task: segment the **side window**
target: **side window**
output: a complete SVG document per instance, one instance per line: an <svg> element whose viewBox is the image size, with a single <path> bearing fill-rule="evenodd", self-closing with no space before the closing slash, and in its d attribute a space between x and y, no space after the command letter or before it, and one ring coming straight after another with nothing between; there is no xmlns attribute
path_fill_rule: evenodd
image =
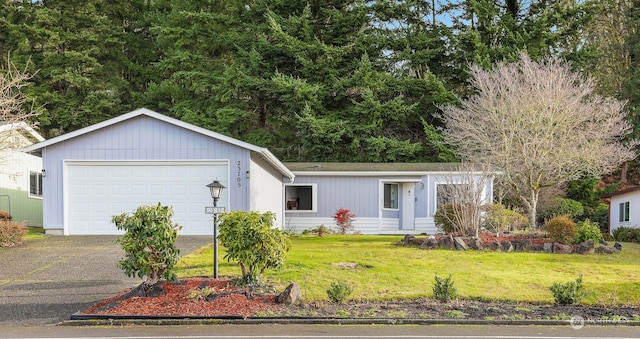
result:
<svg viewBox="0 0 640 339"><path fill-rule="evenodd" d="M627 222L631 219L629 217L630 209L630 204L629 202L619 203L619 222Z"/></svg>
<svg viewBox="0 0 640 339"><path fill-rule="evenodd" d="M398 209L398 197L399 185L394 183L385 183L384 186L384 206L382 207L389 209Z"/></svg>
<svg viewBox="0 0 640 339"><path fill-rule="evenodd" d="M294 184L285 186L285 205L286 211L296 211L317 212L317 186L314 184Z"/></svg>
<svg viewBox="0 0 640 339"><path fill-rule="evenodd" d="M30 172L30 178L29 195L31 196L38 197L42 197L42 174L38 172Z"/></svg>

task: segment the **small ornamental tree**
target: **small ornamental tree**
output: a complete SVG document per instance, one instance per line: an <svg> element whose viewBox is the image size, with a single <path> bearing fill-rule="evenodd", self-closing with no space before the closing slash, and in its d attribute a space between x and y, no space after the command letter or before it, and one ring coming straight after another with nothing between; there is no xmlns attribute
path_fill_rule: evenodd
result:
<svg viewBox="0 0 640 339"><path fill-rule="evenodd" d="M345 208L340 208L336 210L336 211L333 217L336 223L337 227L339 233L343 235L350 231L354 230L352 223L352 221L355 216L349 209Z"/></svg>
<svg viewBox="0 0 640 339"><path fill-rule="evenodd" d="M286 252L290 249L290 241L287 235L279 230L272 227L275 216L271 211L266 213L239 211L233 211L220 215L219 232L218 237L226 251L224 258L229 261L236 260L242 269L242 285L259 285L262 275L267 268L279 268L285 263Z"/></svg>
<svg viewBox="0 0 640 339"><path fill-rule="evenodd" d="M179 252L176 243L178 236L177 231L182 227L173 223L171 219L173 212L171 208L159 203L155 206L140 206L131 216L125 213L111 217L112 221L119 230L124 230L125 234L117 240L121 245L126 255L119 263L119 267L124 270L125 274L130 277L137 276L141 278L147 276L146 281L142 284L146 290L157 283L162 278L172 281L176 279L174 268L178 260Z"/></svg>

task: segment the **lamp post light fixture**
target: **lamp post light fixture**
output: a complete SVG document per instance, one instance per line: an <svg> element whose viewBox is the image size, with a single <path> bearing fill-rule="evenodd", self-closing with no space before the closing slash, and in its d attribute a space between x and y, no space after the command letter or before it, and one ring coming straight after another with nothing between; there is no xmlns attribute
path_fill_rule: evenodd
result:
<svg viewBox="0 0 640 339"><path fill-rule="evenodd" d="M214 279L218 279L218 260L217 221L217 215L219 212L217 208L217 203L220 197L225 186L221 184L218 180L213 180L215 181L205 186L209 187L212 199L213 199L213 218L214 222L213 229L213 249L214 275Z"/></svg>

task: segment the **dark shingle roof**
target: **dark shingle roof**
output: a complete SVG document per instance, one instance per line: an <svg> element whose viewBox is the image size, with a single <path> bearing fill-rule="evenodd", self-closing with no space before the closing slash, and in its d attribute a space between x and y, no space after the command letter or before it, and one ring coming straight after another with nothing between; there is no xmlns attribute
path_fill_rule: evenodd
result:
<svg viewBox="0 0 640 339"><path fill-rule="evenodd" d="M284 164L291 172L443 172L457 170L461 163L352 163L322 162L285 162Z"/></svg>

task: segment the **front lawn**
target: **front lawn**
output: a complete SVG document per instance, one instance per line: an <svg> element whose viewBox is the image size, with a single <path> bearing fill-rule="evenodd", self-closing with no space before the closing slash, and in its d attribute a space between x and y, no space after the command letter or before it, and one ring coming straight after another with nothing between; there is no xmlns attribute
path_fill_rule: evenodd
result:
<svg viewBox="0 0 640 339"><path fill-rule="evenodd" d="M285 266L279 270L268 270L264 277L280 291L293 280L299 284L305 300L327 300L326 290L333 281L343 281L355 288L350 298L372 300L406 298L430 296L435 274L446 276L451 274L459 294L463 298L553 303L549 287L555 282L565 282L576 279L582 273L585 286L590 293L584 300L585 304L618 305L640 305L640 245L624 243L622 253L610 255L567 255L536 253L505 253L482 251L422 250L411 247L396 246L403 236L333 235L321 237L294 236ZM211 276L213 271L212 245L208 245L183 258L178 265L178 277ZM219 272L221 276L240 276L240 267L235 263L229 263L223 259L224 250L221 246L219 250Z"/></svg>

